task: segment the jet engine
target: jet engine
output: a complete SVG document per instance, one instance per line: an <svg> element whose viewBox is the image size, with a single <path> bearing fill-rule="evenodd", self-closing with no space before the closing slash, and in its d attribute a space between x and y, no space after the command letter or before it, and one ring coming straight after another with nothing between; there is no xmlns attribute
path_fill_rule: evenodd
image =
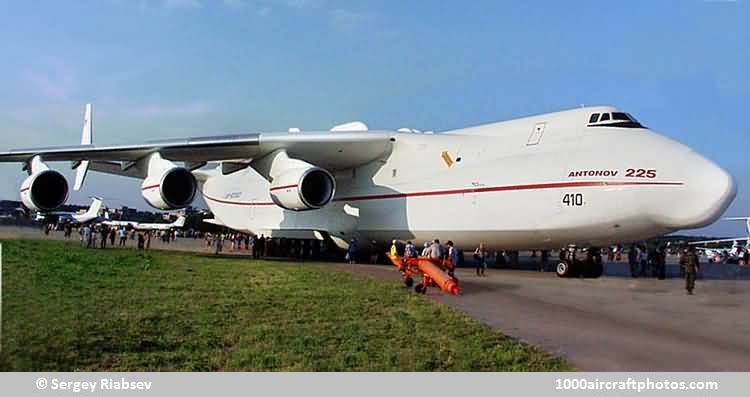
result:
<svg viewBox="0 0 750 397"><path fill-rule="evenodd" d="M188 170L184 168L175 166L160 172L149 173L142 185L142 194L144 198L152 207L163 210L169 210L185 208L193 202L197 189L197 183L193 174Z"/></svg>
<svg viewBox="0 0 750 397"><path fill-rule="evenodd" d="M68 183L64 176L58 171L47 169L33 173L25 179L20 188L21 200L26 207L33 211L39 211L43 212L54 211L65 203L68 197L69 191Z"/></svg>
<svg viewBox="0 0 750 397"><path fill-rule="evenodd" d="M298 211L318 209L329 203L333 198L335 191L335 178L326 170L315 166L311 166L304 168L293 168L284 171L274 178L269 188L271 197L274 203L285 209Z"/></svg>

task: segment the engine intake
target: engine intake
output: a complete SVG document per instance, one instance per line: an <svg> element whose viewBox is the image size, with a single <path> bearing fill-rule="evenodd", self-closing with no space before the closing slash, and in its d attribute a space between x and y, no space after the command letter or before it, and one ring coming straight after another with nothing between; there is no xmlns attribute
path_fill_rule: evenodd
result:
<svg viewBox="0 0 750 397"><path fill-rule="evenodd" d="M39 211L43 212L54 211L63 205L67 200L69 192L68 182L60 172L48 169L43 171L35 173L26 178L22 184L20 189L21 199L25 206L33 211Z"/></svg>
<svg viewBox="0 0 750 397"><path fill-rule="evenodd" d="M174 167L154 176L149 175L144 181L142 185L142 194L145 200L153 207L158 209L167 210L180 209L189 206L194 200L197 189L197 183L193 174L187 169L180 167Z"/></svg>
<svg viewBox="0 0 750 397"><path fill-rule="evenodd" d="M335 179L328 171L318 167L311 166L307 168L298 168L287 170L274 179L269 189L271 198L278 206L290 210L299 211L317 209L321 208L329 203L333 198L335 191Z"/></svg>

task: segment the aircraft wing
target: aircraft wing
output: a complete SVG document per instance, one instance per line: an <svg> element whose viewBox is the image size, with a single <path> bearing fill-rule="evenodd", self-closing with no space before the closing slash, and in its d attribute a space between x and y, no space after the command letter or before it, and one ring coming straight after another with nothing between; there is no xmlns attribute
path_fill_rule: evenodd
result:
<svg viewBox="0 0 750 397"><path fill-rule="evenodd" d="M721 239L711 240L701 241L689 242L688 245L715 244L729 242L742 241L746 241L750 240L750 238L746 237L739 237L737 238Z"/></svg>
<svg viewBox="0 0 750 397"><path fill-rule="evenodd" d="M292 133L257 133L152 141L141 144L125 145L81 145L11 150L0 153L0 162L28 162L37 155L45 161L69 161L73 162L92 161L92 169L107 173L118 173L117 168L124 174L128 168L122 164L136 161L158 151L163 159L197 164L211 162L239 160L245 161L261 157L279 149L285 149L289 155L332 170L346 169L368 163L388 153L392 146L392 131L379 131L333 132L320 132Z"/></svg>

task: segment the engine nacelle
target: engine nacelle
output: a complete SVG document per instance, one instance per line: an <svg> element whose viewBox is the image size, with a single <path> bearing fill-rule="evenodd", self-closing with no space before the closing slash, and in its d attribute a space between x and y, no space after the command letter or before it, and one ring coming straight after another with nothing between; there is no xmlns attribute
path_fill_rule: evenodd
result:
<svg viewBox="0 0 750 397"><path fill-rule="evenodd" d="M163 210L169 210L185 208L193 202L197 189L197 183L194 175L188 170L184 168L175 166L164 171L151 173L147 177L142 184L142 196L152 207Z"/></svg>
<svg viewBox="0 0 750 397"><path fill-rule="evenodd" d="M25 179L21 186L20 191L21 200L26 207L33 211L39 211L43 212L54 211L63 205L67 200L69 192L68 182L60 172L54 170L47 169L34 173Z"/></svg>
<svg viewBox="0 0 750 397"><path fill-rule="evenodd" d="M290 210L301 211L321 208L331 201L335 192L335 179L327 170L313 166L305 168L293 168L283 172L275 178L269 188L271 198L278 206Z"/></svg>

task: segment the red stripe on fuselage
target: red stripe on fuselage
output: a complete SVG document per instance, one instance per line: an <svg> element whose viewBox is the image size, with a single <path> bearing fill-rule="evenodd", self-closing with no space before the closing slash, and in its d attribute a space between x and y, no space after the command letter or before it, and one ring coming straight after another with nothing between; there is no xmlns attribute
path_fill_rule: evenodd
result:
<svg viewBox="0 0 750 397"><path fill-rule="evenodd" d="M611 182L603 181L589 182L585 181L583 182L567 182L517 185L486 187L479 187L438 191L431 191L374 195L343 197L334 199L334 201L357 201L368 200L389 199L410 197L449 195L475 193L510 191L535 190L567 188L578 187L597 187L620 186L673 186L684 185L680 182Z"/></svg>
<svg viewBox="0 0 750 397"><path fill-rule="evenodd" d="M333 200L339 202L392 199L411 197L419 197L449 195L465 194L470 193L482 193L508 191L540 190L582 187L614 187L637 186L683 186L684 182L643 182L635 181L621 182L599 181L581 181L577 182L564 182L516 185L485 187L477 187L460 189L387 194L340 197ZM243 206L255 206L276 205L272 202L249 202L233 201L214 198L203 193L204 198L218 203Z"/></svg>
<svg viewBox="0 0 750 397"><path fill-rule="evenodd" d="M298 187L298 184L293 184L291 185L279 186L271 188L270 191L274 191L279 190L290 188L294 188Z"/></svg>

